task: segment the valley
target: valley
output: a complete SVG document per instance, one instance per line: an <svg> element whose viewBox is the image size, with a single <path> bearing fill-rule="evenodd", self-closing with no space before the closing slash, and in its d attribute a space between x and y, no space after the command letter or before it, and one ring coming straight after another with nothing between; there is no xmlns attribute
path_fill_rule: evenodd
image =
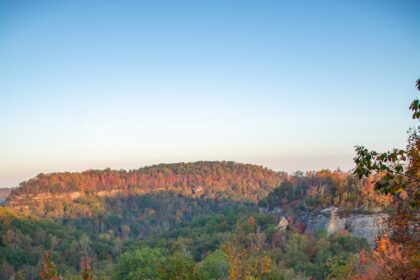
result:
<svg viewBox="0 0 420 280"><path fill-rule="evenodd" d="M0 208L0 220L2 279L21 274L28 279L38 279L45 253L51 251L51 261L56 265L59 275L72 279L89 264L89 270L99 279L143 279L129 274L143 273L152 266L161 267L159 271L149 271L148 279L179 279L172 271L188 274L189 279L228 279L234 265L241 265L240 271L262 276L266 279L297 279L305 275L323 280L337 268L344 269L361 249L369 251L375 246L374 238L380 229L376 224L377 217L384 214L391 201L389 196L376 193L373 185L346 172L326 170L290 175L284 172L276 172L260 166L230 162L196 162L192 163L164 164L129 171L91 170L79 173L63 173L41 174L25 182L11 192L4 207ZM154 263L139 267L126 265L144 253L149 258L158 255ZM243 251L250 263L237 262L236 250ZM168 270L164 269L172 266L178 267Z"/></svg>

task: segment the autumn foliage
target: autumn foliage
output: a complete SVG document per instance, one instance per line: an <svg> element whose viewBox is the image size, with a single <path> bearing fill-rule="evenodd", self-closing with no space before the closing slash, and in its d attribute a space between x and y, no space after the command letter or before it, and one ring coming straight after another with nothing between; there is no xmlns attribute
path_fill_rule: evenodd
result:
<svg viewBox="0 0 420 280"><path fill-rule="evenodd" d="M420 121L420 101L416 98L410 105L412 117L417 123L417 127L409 130L408 144L405 150L397 149L382 153L370 151L363 147L356 147L357 155L355 159L357 166L354 172L361 177L368 176L377 176L373 182L375 191L392 197L392 210L387 221L387 230L376 240L377 248L368 258L363 251L360 256L360 265L364 268L355 275L353 279L420 279L420 213L418 209L420 194L420 142L418 121ZM420 90L420 79L415 86Z"/></svg>
<svg viewBox="0 0 420 280"><path fill-rule="evenodd" d="M229 263L229 279L232 280L242 279L246 280L255 279L261 279L270 272L273 261L271 257L265 251L267 245L265 242L265 236L260 231L256 224L255 220L251 215L246 222L252 230L247 236L240 237L234 234L232 241L224 246L224 250L228 257Z"/></svg>
<svg viewBox="0 0 420 280"><path fill-rule="evenodd" d="M211 198L222 197L238 200L245 199L255 201L267 195L273 188L277 186L287 178L287 173L277 172L255 165L230 162L197 162L193 163L161 164L129 171L108 169L102 170L90 170L79 173L64 172L62 173L40 174L34 178L20 184L19 188L13 190L8 199L8 205L14 205L19 204L21 200L32 195L80 192L88 194L94 194L102 192L120 192L134 194L141 194L165 190L189 195L198 196L204 195Z"/></svg>
<svg viewBox="0 0 420 280"><path fill-rule="evenodd" d="M419 279L420 275L420 271L415 260L410 260L409 255L404 252L400 244L391 241L387 234L378 237L376 242L377 247L371 254L363 250L359 253L359 265L357 269L359 271L351 278L354 280L369 280L392 279Z"/></svg>
<svg viewBox="0 0 420 280"><path fill-rule="evenodd" d="M40 278L43 280L56 280L60 279L58 277L56 266L52 260L50 252L46 252L44 255L44 257L41 265L41 269L39 273Z"/></svg>

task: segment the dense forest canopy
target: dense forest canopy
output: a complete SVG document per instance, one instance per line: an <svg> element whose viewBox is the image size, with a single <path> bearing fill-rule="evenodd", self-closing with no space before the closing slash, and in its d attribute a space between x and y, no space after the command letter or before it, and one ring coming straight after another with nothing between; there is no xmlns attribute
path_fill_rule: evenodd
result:
<svg viewBox="0 0 420 280"><path fill-rule="evenodd" d="M420 76L420 0L392 1L132 1L10 1L0 1L0 185L8 188L0 188L0 280L420 280ZM274 170L251 162L286 170Z"/></svg>
<svg viewBox="0 0 420 280"><path fill-rule="evenodd" d="M241 164L233 162L204 162L165 164L161 164L128 171L107 169L103 170L90 170L79 173L72 173L68 172L62 173L40 174L34 178L20 184L19 188L15 189L8 198L10 203L18 197L24 195L48 193L52 194L77 192L92 193L115 191L119 191L127 193L145 193L162 190L179 192L185 194L200 194L210 197L225 197L235 199L245 199L256 201L264 196L287 178L287 174L283 172L275 172L264 167L248 164Z"/></svg>
<svg viewBox="0 0 420 280"><path fill-rule="evenodd" d="M316 213L326 207L335 206L352 211L379 208L385 210L392 199L389 195L377 194L369 180L361 180L347 172L326 170L289 175L252 165L229 162L197 162L153 166L131 171L117 171L109 170L66 173L41 174L23 184L9 196L7 207L1 208L0 249L1 279L22 275L27 279L38 279L42 270L54 268L55 274L72 279L83 273L93 273L96 279L241 279L252 275L258 279L298 279L304 275L324 280L330 275L342 275L351 268L348 263L356 260L361 249L371 251L366 240L353 237L349 232L341 231L330 235L323 231L315 232L306 231L303 222L297 222L296 217L303 211ZM289 224L285 227L279 226L278 218L269 212L276 208L282 208ZM62 195L80 192L76 198ZM236 259L239 253L244 255L244 259Z"/></svg>
<svg viewBox="0 0 420 280"><path fill-rule="evenodd" d="M6 207L0 207L0 279L85 279L231 279L383 279L389 276L401 279L418 279L418 181L419 137L415 129L410 135L407 150L396 150L381 154L357 147L355 175L346 172L323 170L317 172L297 173L291 176L256 166L226 162L205 162L158 165L130 171L94 170L78 173L64 173L42 174L23 183L9 195ZM305 223L298 219L302 212L318 213L338 207L346 212L389 211L388 227L376 243L377 247L373 252L366 239L354 237L346 226L332 232L319 227L317 231L307 231ZM417 99L410 107L414 112L413 119L419 119L419 103ZM330 225L336 225L336 211L330 213ZM283 215L280 220L272 211L277 209Z"/></svg>
<svg viewBox="0 0 420 280"><path fill-rule="evenodd" d="M170 164L162 164L130 171L92 170L79 173L63 173L41 174L23 183L9 194L5 207L0 207L0 279L40 279L44 280L73 279L119 279L126 280L149 279L246 279L350 279L359 280L394 279L418 279L419 214L418 210L420 173L419 166L419 126L409 131L407 148L381 153L356 146L355 173L325 170L289 175L253 165L230 162L205 162ZM379 212L386 219L385 226L376 238L375 248L371 247L364 235L355 236L352 220L341 219L336 215L359 216L359 227L371 226L369 216ZM420 119L420 103L417 98L410 106L415 121ZM319 227L321 220L328 220L328 227ZM318 227L308 228L306 222L312 225L318 223ZM307 217L318 217L315 223ZM416 85L420 91L420 79Z"/></svg>
<svg viewBox="0 0 420 280"><path fill-rule="evenodd" d="M374 210L375 208L386 209L392 201L392 195L375 193L375 185L373 182L374 176L364 180L359 179L351 173L339 171L322 170L315 172L308 172L304 174L297 173L279 186L258 202L258 206L272 208L280 207L293 213L300 210L314 211L318 211L333 205L345 211L353 211Z"/></svg>

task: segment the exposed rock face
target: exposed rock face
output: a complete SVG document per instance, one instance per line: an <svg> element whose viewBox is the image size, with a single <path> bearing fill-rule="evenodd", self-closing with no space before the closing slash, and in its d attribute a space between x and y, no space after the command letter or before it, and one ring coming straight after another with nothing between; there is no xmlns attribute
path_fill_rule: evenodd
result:
<svg viewBox="0 0 420 280"><path fill-rule="evenodd" d="M320 230L326 230L328 235L330 235L340 230L348 230L354 237L363 238L365 237L371 247L375 247L375 237L384 229L385 225L384 223L388 215L378 211L378 213L366 214L362 214L352 213L345 217L340 216L340 209L335 207L330 207L322 210L318 215L310 212L301 212L296 217L296 222L304 222L307 231L316 232ZM277 228L280 229L285 226L284 219L287 223L287 219L284 217L285 211L279 207L272 209L260 208L260 211L265 213L274 215L279 221Z"/></svg>
<svg viewBox="0 0 420 280"><path fill-rule="evenodd" d="M371 247L375 247L375 238L384 228L387 215L383 213L365 214L351 214L347 217L339 217L338 208L326 208L318 215L308 214L303 217L299 217L306 225L307 230L311 231L326 230L328 235L330 235L340 230L347 230L355 237L362 238L366 238Z"/></svg>
<svg viewBox="0 0 420 280"><path fill-rule="evenodd" d="M276 228L281 231L285 231L289 223L285 217L283 216L282 216Z"/></svg>
<svg viewBox="0 0 420 280"><path fill-rule="evenodd" d="M369 215L357 215L349 218L350 226L349 231L353 234L351 235L362 238L366 238L368 242L371 247L375 247L375 238L385 227L384 223L387 218L387 214L373 214Z"/></svg>

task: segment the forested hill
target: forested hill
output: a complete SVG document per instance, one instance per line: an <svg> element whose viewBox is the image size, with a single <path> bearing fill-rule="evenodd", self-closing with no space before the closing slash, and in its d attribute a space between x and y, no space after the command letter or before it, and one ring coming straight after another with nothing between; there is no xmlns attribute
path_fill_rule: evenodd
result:
<svg viewBox="0 0 420 280"><path fill-rule="evenodd" d="M64 172L62 173L40 174L33 178L20 184L19 188L12 191L7 201L7 206L18 206L24 204L29 200L44 200L60 198L74 199L85 194L105 196L113 195L117 193L134 194L142 194L160 191L171 191L185 195L198 197L203 196L211 198L222 197L237 200L247 200L256 201L265 196L274 188L288 178L286 173L273 171L263 167L249 164L241 164L229 161L217 162L201 161L192 163L161 164L129 171L108 169L102 170L90 170L79 173Z"/></svg>
<svg viewBox="0 0 420 280"><path fill-rule="evenodd" d="M375 193L371 180L361 181L346 172L322 170L317 172L297 173L282 181L286 174L278 173L257 166L223 162L200 162L188 164L160 165L127 172L110 170L40 175L22 184L21 188L14 191L9 200L9 207L0 207L0 279L23 279L38 280L41 270L45 268L43 256L49 251L60 275L67 279L76 279L83 272L83 260L89 260L96 277L91 279L119 280L146 279L228 279L229 271L239 265L245 267L238 270L265 276L257 279L333 279L347 279L348 265L359 261L358 254L361 250L370 250L366 240L352 237L349 231L355 223L341 223L341 218L328 219L321 214L323 209L333 206L343 209L337 214L349 216L352 209L370 210L374 207L389 207L389 197ZM254 198L264 192L269 193L257 203L241 200L223 199L230 195ZM134 190L145 191L164 188L164 191L141 193ZM257 270L264 262L267 267L264 271ZM136 184L128 183L130 178L136 178ZM101 190L113 195L100 195ZM111 193L118 188L123 191ZM176 190L184 190L188 195ZM261 263L251 264L254 260Z"/></svg>

